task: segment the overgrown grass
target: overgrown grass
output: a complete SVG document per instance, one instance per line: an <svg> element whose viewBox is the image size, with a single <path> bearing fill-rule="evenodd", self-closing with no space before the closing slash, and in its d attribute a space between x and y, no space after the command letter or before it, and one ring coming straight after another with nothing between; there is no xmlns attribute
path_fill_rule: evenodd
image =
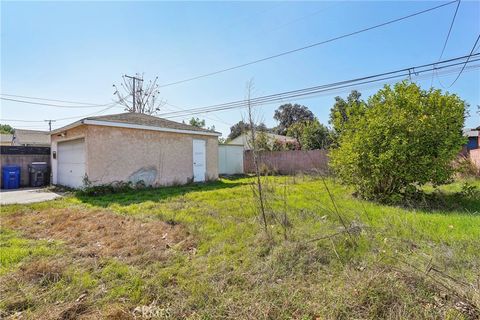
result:
<svg viewBox="0 0 480 320"><path fill-rule="evenodd" d="M60 316L66 310L93 317L131 316L137 306L148 306L147 311L166 318L219 319L229 318L272 319L342 319L359 318L412 319L437 318L466 319L476 316L473 310L480 300L475 284L480 278L480 198L460 194L464 182L460 181L434 192L439 203L417 203L409 208L382 205L357 199L351 195L351 190L328 179L327 183L340 213L350 226L357 226L359 231L354 235L355 243L344 231L321 179L306 177L268 177L268 184L282 189L286 182L288 215L291 225L287 240L283 240L283 231L277 223L269 225L273 238L264 237L250 187L251 178L226 179L201 185L139 190L96 196L79 195L39 204L6 206L1 210L5 218L58 209L80 210L90 212L101 210L147 223L160 220L173 225L182 225L195 240L195 246L184 249L174 246L167 248L169 258L137 265L118 258L79 258L67 253L64 258L68 265L61 268L59 279L44 284L22 277L19 286L34 292L43 292L43 300L30 297L21 310L32 318ZM42 258L35 256L24 263L21 258L8 266L7 276L23 277L13 267L16 263L27 266ZM10 314L17 300L3 297L2 305ZM284 202L272 199L271 210L284 210ZM470 184L480 187L480 181L474 179ZM59 306L57 312L48 308L52 305ZM46 244L40 240L33 243L37 246ZM13 290L10 285L5 292Z"/></svg>
<svg viewBox="0 0 480 320"><path fill-rule="evenodd" d="M58 243L46 240L38 241L27 239L19 235L19 233L4 228L0 228L0 275L13 270L22 261L28 258L33 259L46 256L50 256L60 252Z"/></svg>

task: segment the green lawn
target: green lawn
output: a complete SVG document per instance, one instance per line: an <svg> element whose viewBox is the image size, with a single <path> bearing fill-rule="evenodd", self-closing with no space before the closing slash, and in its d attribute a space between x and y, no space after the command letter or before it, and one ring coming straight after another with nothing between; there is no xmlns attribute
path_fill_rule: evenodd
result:
<svg viewBox="0 0 480 320"><path fill-rule="evenodd" d="M143 190L96 196L73 195L59 200L29 205L2 206L1 260L1 308L6 316L18 311L30 318L51 318L78 315L88 318L128 318L140 312L159 318L222 319L228 318L261 319L468 319L478 316L480 260L480 196L459 194L463 181L443 187L440 195L433 200L406 208L387 206L355 199L350 189L340 185L330 178L327 183L341 217L353 234L346 233L321 178L303 177L269 177L266 182L268 211L279 219L287 214L289 225L286 241L281 225L270 218L266 237L252 193L251 178L224 179L206 184ZM153 232L158 229L152 224L162 221L187 240L176 239L174 244L163 247L132 246L129 256L119 256L113 244L101 255L82 252L82 234L64 234L61 218L66 211L70 220L85 212L123 218L118 225L136 222L139 227L131 231L145 238L142 226ZM45 228L49 228L49 219L55 223L54 240L39 239L37 224L46 221ZM101 233L109 227L99 223L89 231ZM468 182L480 189L480 180ZM159 250L163 250L160 258L151 258ZM168 229L159 229L158 234L169 233Z"/></svg>
<svg viewBox="0 0 480 320"><path fill-rule="evenodd" d="M34 259L39 257L52 255L58 251L56 243L43 240L36 241L23 238L16 232L2 228L0 231L0 246L1 250L0 255L0 275L8 272L14 269L17 264L21 261L28 258Z"/></svg>

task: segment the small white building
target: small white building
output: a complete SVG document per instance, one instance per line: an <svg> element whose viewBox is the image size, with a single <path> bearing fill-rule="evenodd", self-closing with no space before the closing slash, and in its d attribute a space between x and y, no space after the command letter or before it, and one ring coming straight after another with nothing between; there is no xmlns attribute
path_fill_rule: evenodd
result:
<svg viewBox="0 0 480 320"><path fill-rule="evenodd" d="M219 174L227 175L242 174L244 173L244 165L243 161L244 155L244 145L223 144L218 145L218 153L219 151L218 160L219 165L218 168Z"/></svg>

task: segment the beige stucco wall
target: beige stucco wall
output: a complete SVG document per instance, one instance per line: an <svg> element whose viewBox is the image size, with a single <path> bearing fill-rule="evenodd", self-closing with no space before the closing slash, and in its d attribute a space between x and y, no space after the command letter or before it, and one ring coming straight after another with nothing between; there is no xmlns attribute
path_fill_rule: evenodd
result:
<svg viewBox="0 0 480 320"><path fill-rule="evenodd" d="M95 184L106 184L118 181L134 181L142 180L149 184L160 185L183 184L191 181L193 174L193 139L206 140L206 179L218 179L218 140L216 136L184 134L146 130L89 125L67 130L65 137L52 136L52 152L60 140L69 140L75 138L85 137L86 171L89 180Z"/></svg>

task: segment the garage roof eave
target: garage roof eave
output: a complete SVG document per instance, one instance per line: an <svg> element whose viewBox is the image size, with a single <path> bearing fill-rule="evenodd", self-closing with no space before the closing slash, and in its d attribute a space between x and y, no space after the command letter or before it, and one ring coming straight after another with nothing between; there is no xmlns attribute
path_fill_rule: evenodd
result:
<svg viewBox="0 0 480 320"><path fill-rule="evenodd" d="M84 124L84 119L77 121L65 126L51 131L50 134L50 135L54 135L70 129L74 128L83 124Z"/></svg>
<svg viewBox="0 0 480 320"><path fill-rule="evenodd" d="M105 121L93 120L87 119L83 119L68 125L54 130L49 134L54 135L67 130L72 129L83 124L88 125L94 125L112 127L136 129L148 130L166 132L199 135L216 136L221 136L221 133L214 131L209 132L207 131L199 131L179 129L168 128L152 126L119 122Z"/></svg>
<svg viewBox="0 0 480 320"><path fill-rule="evenodd" d="M200 131L181 129L170 128L153 126L138 124L119 122L107 121L84 119L83 123L87 125L93 125L113 127L125 128L147 130L156 131L177 133L198 135L221 136L221 133L213 131Z"/></svg>

